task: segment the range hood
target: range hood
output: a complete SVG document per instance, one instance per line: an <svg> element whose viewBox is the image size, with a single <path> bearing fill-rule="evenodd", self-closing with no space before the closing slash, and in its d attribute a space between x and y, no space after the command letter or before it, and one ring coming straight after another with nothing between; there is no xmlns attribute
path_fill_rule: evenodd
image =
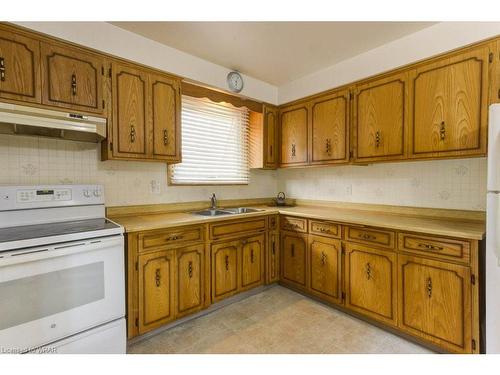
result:
<svg viewBox="0 0 500 375"><path fill-rule="evenodd" d="M7 134L32 135L90 142L99 142L106 138L106 119L104 118L51 110L43 109L0 102L0 133Z"/></svg>

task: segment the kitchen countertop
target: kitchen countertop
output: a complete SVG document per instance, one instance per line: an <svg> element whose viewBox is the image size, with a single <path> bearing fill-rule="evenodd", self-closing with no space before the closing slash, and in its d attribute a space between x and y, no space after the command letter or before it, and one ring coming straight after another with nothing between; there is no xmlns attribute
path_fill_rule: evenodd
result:
<svg viewBox="0 0 500 375"><path fill-rule="evenodd" d="M467 239L480 240L485 237L485 222L476 220L467 221L463 219L422 216L360 209L332 207L300 206L286 207L252 206L263 211L251 213L226 215L213 217L207 217L184 212L175 212L148 214L141 213L136 215L121 216L110 218L124 227L126 232L133 232L197 224L202 224L228 220L254 217L263 215L278 214L296 216L313 219L327 220L339 223L371 226L411 232L416 232Z"/></svg>

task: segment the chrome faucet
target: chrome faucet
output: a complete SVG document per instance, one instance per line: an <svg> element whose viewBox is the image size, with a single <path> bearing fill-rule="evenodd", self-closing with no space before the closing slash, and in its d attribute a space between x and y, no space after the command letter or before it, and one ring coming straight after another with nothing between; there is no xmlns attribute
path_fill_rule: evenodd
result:
<svg viewBox="0 0 500 375"><path fill-rule="evenodd" d="M217 194L213 193L210 199L211 205L210 209L216 209L217 207L217 200L216 195Z"/></svg>

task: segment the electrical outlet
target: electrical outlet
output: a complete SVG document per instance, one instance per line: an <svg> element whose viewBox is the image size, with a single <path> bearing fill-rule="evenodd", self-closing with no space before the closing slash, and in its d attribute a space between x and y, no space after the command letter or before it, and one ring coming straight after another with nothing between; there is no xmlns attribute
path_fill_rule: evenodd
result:
<svg viewBox="0 0 500 375"><path fill-rule="evenodd" d="M151 180L150 183L150 190L152 194L160 194L161 192L160 182L157 180Z"/></svg>

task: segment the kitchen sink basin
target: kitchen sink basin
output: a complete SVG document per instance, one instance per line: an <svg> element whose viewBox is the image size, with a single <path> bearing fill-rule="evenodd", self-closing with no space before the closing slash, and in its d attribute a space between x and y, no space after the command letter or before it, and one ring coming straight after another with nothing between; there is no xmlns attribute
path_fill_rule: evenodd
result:
<svg viewBox="0 0 500 375"><path fill-rule="evenodd" d="M239 207L235 208L228 208L224 210L229 211L235 214L250 213L262 211L261 209L250 208L246 207Z"/></svg>
<svg viewBox="0 0 500 375"><path fill-rule="evenodd" d="M230 215L236 213L228 210L216 209L205 209L207 210L203 210L194 212L192 213L195 214L205 216L211 216Z"/></svg>

